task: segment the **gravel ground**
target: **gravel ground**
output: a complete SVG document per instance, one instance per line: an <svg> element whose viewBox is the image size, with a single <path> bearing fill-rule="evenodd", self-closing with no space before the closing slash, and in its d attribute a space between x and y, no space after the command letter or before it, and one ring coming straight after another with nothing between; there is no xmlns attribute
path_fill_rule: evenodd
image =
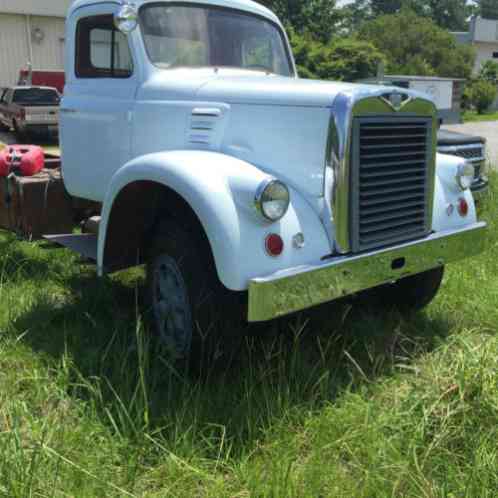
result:
<svg viewBox="0 0 498 498"><path fill-rule="evenodd" d="M485 137L487 140L487 152L490 163L496 168L498 168L498 121L491 121L487 122L477 122L454 125L445 125L443 128L453 131L458 132Z"/></svg>

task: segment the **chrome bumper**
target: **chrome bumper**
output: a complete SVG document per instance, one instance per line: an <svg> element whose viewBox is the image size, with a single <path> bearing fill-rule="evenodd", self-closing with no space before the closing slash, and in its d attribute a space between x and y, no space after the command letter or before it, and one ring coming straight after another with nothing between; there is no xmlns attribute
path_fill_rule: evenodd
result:
<svg viewBox="0 0 498 498"><path fill-rule="evenodd" d="M284 271L267 277L251 280L249 287L248 321L253 322L266 321L387 283L396 281L403 278L481 253L485 247L486 223L477 223L462 229L435 233L422 240L416 241L379 251L353 256L337 257L317 265L301 267Z"/></svg>

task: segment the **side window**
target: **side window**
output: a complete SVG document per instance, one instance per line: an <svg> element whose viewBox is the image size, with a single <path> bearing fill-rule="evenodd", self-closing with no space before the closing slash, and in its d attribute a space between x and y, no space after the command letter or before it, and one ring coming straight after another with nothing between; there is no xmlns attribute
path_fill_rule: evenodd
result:
<svg viewBox="0 0 498 498"><path fill-rule="evenodd" d="M256 37L254 38L250 38L244 41L242 47L242 60L243 66L249 68L253 67L258 69L263 68L273 71L273 58L272 56L273 52L270 39Z"/></svg>
<svg viewBox="0 0 498 498"><path fill-rule="evenodd" d="M95 16L82 19L78 22L76 37L76 76L80 78L129 78L133 72L133 62L126 35L115 29L112 14L102 16Z"/></svg>

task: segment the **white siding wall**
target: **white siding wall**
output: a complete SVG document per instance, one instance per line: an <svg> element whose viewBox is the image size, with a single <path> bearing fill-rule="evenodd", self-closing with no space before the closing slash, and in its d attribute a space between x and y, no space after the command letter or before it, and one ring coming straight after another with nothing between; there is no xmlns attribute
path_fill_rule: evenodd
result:
<svg viewBox="0 0 498 498"><path fill-rule="evenodd" d="M29 53L25 17L20 15L8 15L0 14L0 86L6 86L16 83L20 68L25 65L29 60Z"/></svg>
<svg viewBox="0 0 498 498"><path fill-rule="evenodd" d="M43 41L39 44L35 42L32 43L33 56L33 60L32 64L34 69L59 70L63 70L64 58L64 49L65 27L65 19L33 16L30 21L32 29L40 28L43 32L45 36Z"/></svg>
<svg viewBox="0 0 498 498"><path fill-rule="evenodd" d="M410 88L414 90L429 94L434 100L438 109L443 110L452 109L453 85L453 81L412 81L410 84Z"/></svg>
<svg viewBox="0 0 498 498"><path fill-rule="evenodd" d="M65 17L70 6L73 0L0 0L0 12L5 13L28 14L33 15L52 16Z"/></svg>
<svg viewBox="0 0 498 498"><path fill-rule="evenodd" d="M31 16L29 24L27 16L12 14L0 14L0 86L7 86L17 83L20 68L24 68L30 60L30 51L28 41L28 32L31 39L32 56L31 64L34 69L55 70L63 70L64 38L64 18L53 17ZM34 40L31 32L37 28L41 29L44 36L40 43Z"/></svg>
<svg viewBox="0 0 498 498"><path fill-rule="evenodd" d="M493 58L493 53L498 52L498 42L493 43L489 43L475 42L473 45L476 51L476 59L474 71L478 73L483 63L489 60L493 60L498 62L498 58Z"/></svg>
<svg viewBox="0 0 498 498"><path fill-rule="evenodd" d="M477 42L488 42L486 43L498 42L498 22L495 20L489 20L478 17L474 19L474 41Z"/></svg>

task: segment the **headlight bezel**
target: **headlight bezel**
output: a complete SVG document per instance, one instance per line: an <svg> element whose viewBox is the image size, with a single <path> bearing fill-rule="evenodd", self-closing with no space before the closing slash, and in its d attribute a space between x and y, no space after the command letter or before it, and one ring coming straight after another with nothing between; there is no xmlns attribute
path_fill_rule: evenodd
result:
<svg viewBox="0 0 498 498"><path fill-rule="evenodd" d="M290 204L290 193L289 189L285 183L275 178L271 177L264 180L258 187L255 196L255 206L258 213L266 222L274 223L280 221L287 214ZM279 187L286 198L282 199L276 199L276 201L284 201L285 207L276 215L269 212L268 208L265 204L272 201L271 198L271 190L277 187Z"/></svg>
<svg viewBox="0 0 498 498"><path fill-rule="evenodd" d="M470 189L475 179L475 166L469 161L467 161L463 164L459 165L457 169L457 173L455 178L457 185L462 192Z"/></svg>

